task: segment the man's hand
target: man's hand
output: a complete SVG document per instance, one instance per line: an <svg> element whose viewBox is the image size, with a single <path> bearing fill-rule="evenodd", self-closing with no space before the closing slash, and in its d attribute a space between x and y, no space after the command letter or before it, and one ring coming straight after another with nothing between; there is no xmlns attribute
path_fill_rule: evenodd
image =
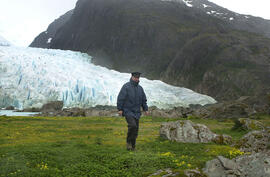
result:
<svg viewBox="0 0 270 177"><path fill-rule="evenodd" d="M123 115L123 111L118 111L119 116L122 116Z"/></svg>
<svg viewBox="0 0 270 177"><path fill-rule="evenodd" d="M148 111L147 111L145 111L145 115L147 115L148 117L149 113Z"/></svg>

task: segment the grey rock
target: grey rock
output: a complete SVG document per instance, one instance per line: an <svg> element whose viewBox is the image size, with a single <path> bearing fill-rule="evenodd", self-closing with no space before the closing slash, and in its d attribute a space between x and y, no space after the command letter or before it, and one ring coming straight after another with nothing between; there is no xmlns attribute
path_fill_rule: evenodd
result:
<svg viewBox="0 0 270 177"><path fill-rule="evenodd" d="M47 103L42 106L41 111L44 112L49 112L58 111L62 110L63 106L63 101L54 101Z"/></svg>
<svg viewBox="0 0 270 177"><path fill-rule="evenodd" d="M179 142L183 142L200 143L205 143L212 142L218 135L210 131L210 130L207 126L200 124L196 124L188 120L182 120L184 121L178 120L180 121L162 123L161 125L160 132L160 136L166 139Z"/></svg>
<svg viewBox="0 0 270 177"><path fill-rule="evenodd" d="M198 170L193 169L191 170L185 170L184 173L187 177L205 177L207 176Z"/></svg>
<svg viewBox="0 0 270 177"><path fill-rule="evenodd" d="M204 173L210 177L224 177L226 176L226 172L225 172L224 168L221 163L218 159L215 159L211 160L207 162L206 161L206 165L204 169L203 170Z"/></svg>
<svg viewBox="0 0 270 177"><path fill-rule="evenodd" d="M218 158L222 165L226 170L233 170L237 169L237 164L233 161L223 157L224 156L218 156Z"/></svg>
<svg viewBox="0 0 270 177"><path fill-rule="evenodd" d="M14 106L9 106L4 109L6 110L14 110L15 109Z"/></svg>
<svg viewBox="0 0 270 177"><path fill-rule="evenodd" d="M263 131L254 131L250 132L245 135L236 143L236 147L245 152L260 152L268 150L269 146L270 138L270 134L269 130L265 130Z"/></svg>
<svg viewBox="0 0 270 177"><path fill-rule="evenodd" d="M170 169L169 168L164 170L161 169L154 173L148 176L148 177L155 176L161 176L162 174L162 177L167 177L178 176L179 174L179 172L174 172Z"/></svg>
<svg viewBox="0 0 270 177"><path fill-rule="evenodd" d="M270 157L269 150L268 152L262 153L256 153L249 155L245 155L237 157L231 160L227 159L223 157L219 157L210 161L207 162L205 167L203 170L204 173L210 177L226 177L230 176L234 177L238 176L243 177L269 177L270 175L270 165L268 162L270 161Z"/></svg>
<svg viewBox="0 0 270 177"><path fill-rule="evenodd" d="M232 137L228 135L223 134L221 135L217 135L212 141L216 143L217 144L224 144L228 145L233 143Z"/></svg>
<svg viewBox="0 0 270 177"><path fill-rule="evenodd" d="M263 130L265 129L264 125L260 122L259 121L245 118L242 118L238 119L236 122L235 120L235 125L233 129L249 130Z"/></svg>

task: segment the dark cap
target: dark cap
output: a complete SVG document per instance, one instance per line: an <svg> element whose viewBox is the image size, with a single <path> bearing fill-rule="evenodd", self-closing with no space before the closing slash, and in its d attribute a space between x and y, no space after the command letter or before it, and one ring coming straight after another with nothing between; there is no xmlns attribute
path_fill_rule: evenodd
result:
<svg viewBox="0 0 270 177"><path fill-rule="evenodd" d="M139 78L141 74L140 72L133 72L131 73L132 75L133 76L137 78Z"/></svg>

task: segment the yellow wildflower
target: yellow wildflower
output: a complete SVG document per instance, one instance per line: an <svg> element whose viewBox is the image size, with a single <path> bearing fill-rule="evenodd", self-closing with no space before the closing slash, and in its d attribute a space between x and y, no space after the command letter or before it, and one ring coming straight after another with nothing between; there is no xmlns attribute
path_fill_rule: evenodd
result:
<svg viewBox="0 0 270 177"><path fill-rule="evenodd" d="M170 152L165 152L167 153L162 153L161 156L165 156L170 157L174 156L174 154Z"/></svg>

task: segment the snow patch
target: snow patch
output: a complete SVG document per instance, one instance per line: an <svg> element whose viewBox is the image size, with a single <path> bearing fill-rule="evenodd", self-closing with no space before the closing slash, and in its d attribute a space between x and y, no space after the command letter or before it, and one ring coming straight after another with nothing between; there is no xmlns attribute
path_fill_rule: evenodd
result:
<svg viewBox="0 0 270 177"><path fill-rule="evenodd" d="M193 0L183 0L183 2L187 5L185 6L192 7L193 7L193 5L189 3L193 2L191 1Z"/></svg>
<svg viewBox="0 0 270 177"><path fill-rule="evenodd" d="M173 2L184 3L185 5L189 7L193 7L193 5L189 3L193 2L191 1L193 0L162 0L160 1L167 2L165 1L170 2L170 1Z"/></svg>
<svg viewBox="0 0 270 177"><path fill-rule="evenodd" d="M31 107L40 106L50 101L58 100L63 101L65 107L92 107L98 105L111 105L116 106L117 96L123 84L129 81L130 77L130 73L122 73L92 64L91 57L86 54L77 52L47 49L10 47L0 47L0 51L2 51L0 63L0 107L6 107L11 105L19 109ZM159 108L171 108L179 106L187 107L190 104L199 104L203 105L207 104L216 103L214 99L208 96L199 94L188 89L169 85L163 82L156 80L149 80L145 78L141 78L140 86L142 85L147 96L149 106L156 106Z"/></svg>
<svg viewBox="0 0 270 177"><path fill-rule="evenodd" d="M47 41L48 44L51 43L52 38L49 38Z"/></svg>
<svg viewBox="0 0 270 177"><path fill-rule="evenodd" d="M204 8L211 7L210 5L202 4Z"/></svg>
<svg viewBox="0 0 270 177"><path fill-rule="evenodd" d="M231 21L235 19L232 17L229 18L230 22Z"/></svg>

